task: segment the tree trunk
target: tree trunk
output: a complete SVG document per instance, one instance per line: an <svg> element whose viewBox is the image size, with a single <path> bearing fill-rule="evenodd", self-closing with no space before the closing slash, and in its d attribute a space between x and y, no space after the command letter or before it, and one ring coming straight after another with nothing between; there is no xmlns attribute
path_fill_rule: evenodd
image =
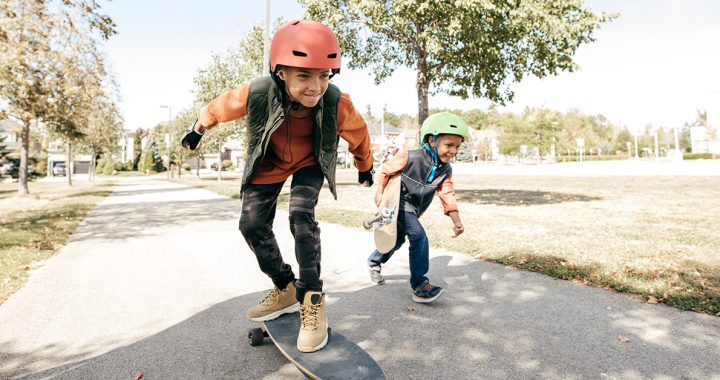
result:
<svg viewBox="0 0 720 380"><path fill-rule="evenodd" d="M178 180L180 180L182 167L182 150L179 154L178 167Z"/></svg>
<svg viewBox="0 0 720 380"><path fill-rule="evenodd" d="M428 116L428 97L430 81L427 62L427 54L421 41L416 47L417 63L417 77L416 84L418 107L418 127L420 128L425 120ZM418 141L422 144L420 133L418 130Z"/></svg>
<svg viewBox="0 0 720 380"><path fill-rule="evenodd" d="M418 126L420 127L425 120L428 116L428 104L429 82L424 72L420 71L420 66L418 69L416 87L417 91L418 109Z"/></svg>
<svg viewBox="0 0 720 380"><path fill-rule="evenodd" d="M91 159L90 166L88 174L90 180L94 183L95 179L96 156L96 152L95 149L91 149Z"/></svg>
<svg viewBox="0 0 720 380"><path fill-rule="evenodd" d="M200 172L199 174L200 166L200 156L198 153L197 158L196 175L197 179L200 179Z"/></svg>
<svg viewBox="0 0 720 380"><path fill-rule="evenodd" d="M21 196L25 196L29 194L28 185L28 166L29 150L30 128L30 121L26 119L23 119L22 138L20 155L19 180L19 185L18 194Z"/></svg>
<svg viewBox="0 0 720 380"><path fill-rule="evenodd" d="M73 168L71 167L72 159L72 144L70 140L68 140L67 148L66 169L66 175L68 182L68 186L72 186L72 174Z"/></svg>

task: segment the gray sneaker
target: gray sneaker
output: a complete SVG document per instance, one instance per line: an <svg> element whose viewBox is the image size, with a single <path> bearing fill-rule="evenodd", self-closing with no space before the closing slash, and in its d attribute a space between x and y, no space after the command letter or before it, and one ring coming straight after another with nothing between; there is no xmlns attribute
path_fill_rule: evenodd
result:
<svg viewBox="0 0 720 380"><path fill-rule="evenodd" d="M371 283L375 285L382 285L386 282L385 281L381 274L381 266L377 265L379 266L369 266L370 278Z"/></svg>

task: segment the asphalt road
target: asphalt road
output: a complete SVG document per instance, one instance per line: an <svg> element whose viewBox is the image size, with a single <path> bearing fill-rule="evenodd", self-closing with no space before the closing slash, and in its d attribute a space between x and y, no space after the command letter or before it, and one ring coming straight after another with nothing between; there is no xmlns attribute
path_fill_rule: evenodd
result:
<svg viewBox="0 0 720 380"><path fill-rule="evenodd" d="M27 284L0 307L0 379L130 379L140 369L146 379L300 379L304 378L270 343L252 348L246 340L246 330L257 325L244 319L246 309L260 301L271 284L258 268L237 227L241 202L207 192L155 179L125 178L117 190L86 217L66 246L32 273ZM323 272L330 325L365 349L380 365L390 379L426 378L431 379L598 379L720 379L720 318L644 303L632 297L480 261L455 253L433 249L429 278L447 288L445 295L433 304L422 305L411 302L406 252L398 252L385 267L386 286L370 286L365 261L373 246L371 233L321 222L323 245ZM286 211L276 215L276 233L286 260L296 268Z"/></svg>

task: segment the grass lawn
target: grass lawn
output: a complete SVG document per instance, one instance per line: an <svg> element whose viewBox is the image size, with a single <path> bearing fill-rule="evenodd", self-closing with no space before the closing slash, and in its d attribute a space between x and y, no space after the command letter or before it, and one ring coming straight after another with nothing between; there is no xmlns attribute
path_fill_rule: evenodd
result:
<svg viewBox="0 0 720 380"><path fill-rule="evenodd" d="M421 219L433 246L464 253L476 258L543 273L559 278L638 295L651 303L665 303L679 308L720 316L720 177L571 177L470 175L454 178L460 213L466 228L465 234L453 239L450 219L443 215L439 201L435 201ZM338 170L338 201L334 200L329 191L323 190L316 212L319 220L361 229L361 222L374 212L372 200L375 189L359 187L356 182L357 172L350 170ZM240 179L226 179L219 183L216 179L197 180L183 177L183 182L212 190L225 195L238 197ZM280 208L287 209L288 187L280 196Z"/></svg>
<svg viewBox="0 0 720 380"><path fill-rule="evenodd" d="M24 197L17 197L18 183L0 183L0 303L4 302L8 297L20 288L27 278L28 272L43 260L48 258L65 243L83 217L99 202L112 192L114 184L104 183L91 184L87 182L75 181L73 186L69 187L65 182L47 183L29 183L30 196Z"/></svg>

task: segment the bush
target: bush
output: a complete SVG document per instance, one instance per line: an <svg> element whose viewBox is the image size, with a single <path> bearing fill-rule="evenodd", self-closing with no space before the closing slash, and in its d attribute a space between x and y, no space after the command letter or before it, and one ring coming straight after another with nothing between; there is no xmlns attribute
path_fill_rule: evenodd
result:
<svg viewBox="0 0 720 380"><path fill-rule="evenodd" d="M104 170L109 158L104 155L100 157L96 163L96 167L95 170L96 174L104 174Z"/></svg>
<svg viewBox="0 0 720 380"><path fill-rule="evenodd" d="M109 157L105 157L101 171L102 175L112 175L114 170L115 170L114 164L111 158Z"/></svg>
<svg viewBox="0 0 720 380"><path fill-rule="evenodd" d="M190 169L190 164L188 163L183 163L182 165L182 169L186 171L189 171Z"/></svg>
<svg viewBox="0 0 720 380"><path fill-rule="evenodd" d="M712 153L684 153L683 155L683 159L685 160L706 159L714 159L716 155Z"/></svg>
<svg viewBox="0 0 720 380"><path fill-rule="evenodd" d="M122 171L126 170L124 164L120 162L115 162L113 165L113 169L116 171Z"/></svg>
<svg viewBox="0 0 720 380"><path fill-rule="evenodd" d="M233 170L233 165L231 160L224 160L222 161L224 169L225 170Z"/></svg>
<svg viewBox="0 0 720 380"><path fill-rule="evenodd" d="M35 166L35 170L42 176L46 176L48 168L47 167L47 162L48 164L47 158L44 158L39 160Z"/></svg>

